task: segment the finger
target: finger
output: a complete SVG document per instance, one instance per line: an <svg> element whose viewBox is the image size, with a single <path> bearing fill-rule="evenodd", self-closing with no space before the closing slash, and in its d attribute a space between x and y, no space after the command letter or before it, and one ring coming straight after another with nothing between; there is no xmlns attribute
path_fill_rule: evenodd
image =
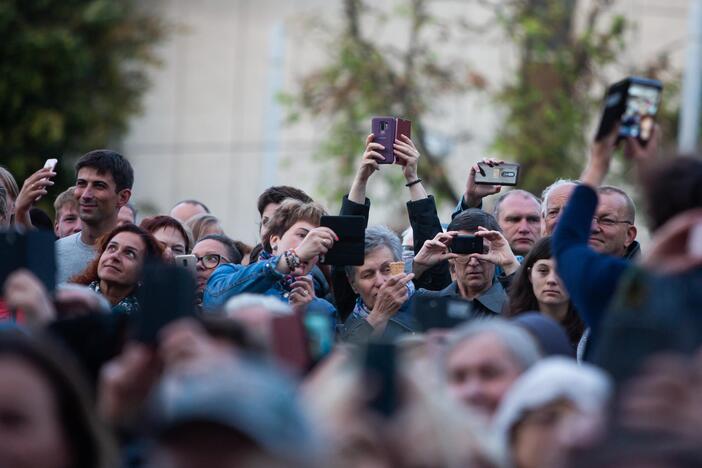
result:
<svg viewBox="0 0 702 468"><path fill-rule="evenodd" d="M414 277L414 273L408 273L399 279L399 283L403 284L404 285L408 284Z"/></svg>
<svg viewBox="0 0 702 468"><path fill-rule="evenodd" d="M399 137L403 140L409 145L413 148L416 149L416 145L414 143L411 138L410 138L406 135L403 134Z"/></svg>
<svg viewBox="0 0 702 468"><path fill-rule="evenodd" d="M380 162L385 160L384 156L377 152L373 151L366 153L365 158L366 159L368 159Z"/></svg>
<svg viewBox="0 0 702 468"><path fill-rule="evenodd" d="M368 146L374 140L374 136L371 132L366 138L366 146Z"/></svg>
<svg viewBox="0 0 702 468"><path fill-rule="evenodd" d="M366 148L366 150L375 149L380 150L384 150L385 148L385 146L379 143L370 143Z"/></svg>
<svg viewBox="0 0 702 468"><path fill-rule="evenodd" d="M332 240L339 240L339 238L335 232L331 229L327 227L323 226L321 226L316 229L318 233L327 235Z"/></svg>

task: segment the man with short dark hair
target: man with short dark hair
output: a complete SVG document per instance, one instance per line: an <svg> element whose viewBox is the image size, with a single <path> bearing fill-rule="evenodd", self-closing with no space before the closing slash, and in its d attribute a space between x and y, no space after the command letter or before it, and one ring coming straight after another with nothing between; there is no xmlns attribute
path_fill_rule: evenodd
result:
<svg viewBox="0 0 702 468"><path fill-rule="evenodd" d="M62 238L80 232L82 228L79 215L78 204L74 194L75 187L70 187L65 191L58 195L54 202L55 217L54 232L58 238Z"/></svg>
<svg viewBox="0 0 702 468"><path fill-rule="evenodd" d="M169 214L172 217L184 224L193 217L199 214L210 214L209 208L203 203L197 200L191 199L187 199L179 202L174 205Z"/></svg>
<svg viewBox="0 0 702 468"><path fill-rule="evenodd" d="M128 203L119 209L118 216L118 225L131 224L136 224L137 216L137 211L135 207L130 203Z"/></svg>
<svg viewBox="0 0 702 468"><path fill-rule="evenodd" d="M117 226L117 219L120 208L129 202L134 179L132 165L120 154L111 150L94 150L82 156L75 165L76 179L74 194L77 201L82 225L82 231L56 241L57 283L66 282L72 277L82 272L95 255L95 245L101 236L108 233Z"/></svg>

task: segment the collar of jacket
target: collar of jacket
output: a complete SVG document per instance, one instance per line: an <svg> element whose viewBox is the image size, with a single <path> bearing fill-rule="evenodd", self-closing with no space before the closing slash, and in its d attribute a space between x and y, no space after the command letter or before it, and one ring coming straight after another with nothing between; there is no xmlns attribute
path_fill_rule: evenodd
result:
<svg viewBox="0 0 702 468"><path fill-rule="evenodd" d="M488 290L481 294L473 300L474 304L476 302L484 308L495 314L501 314L505 302L507 297L504 289L499 282L494 282ZM451 285L440 291L440 296L459 297L461 296L457 286L457 282L455 280Z"/></svg>
<svg viewBox="0 0 702 468"><path fill-rule="evenodd" d="M627 249L623 257L624 258L630 260L635 260L640 256L641 252L641 250L640 245L638 241L633 241Z"/></svg>

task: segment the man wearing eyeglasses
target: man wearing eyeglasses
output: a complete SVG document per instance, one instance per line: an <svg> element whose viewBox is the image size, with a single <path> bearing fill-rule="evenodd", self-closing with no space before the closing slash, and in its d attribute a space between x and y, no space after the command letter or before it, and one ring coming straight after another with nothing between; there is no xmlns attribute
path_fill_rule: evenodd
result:
<svg viewBox="0 0 702 468"><path fill-rule="evenodd" d="M640 252L639 243L635 240L637 235L637 229L635 225L635 206L630 197L621 189L611 186L602 186L597 189L598 199L596 214L593 218L591 234L589 240L589 244L596 252L629 259L634 259Z"/></svg>
<svg viewBox="0 0 702 468"><path fill-rule="evenodd" d="M242 257L233 240L223 235L212 234L204 237L197 242L193 248L191 253L197 258L197 295L201 298L205 287L210 276L219 265L232 263L237 264L241 263Z"/></svg>

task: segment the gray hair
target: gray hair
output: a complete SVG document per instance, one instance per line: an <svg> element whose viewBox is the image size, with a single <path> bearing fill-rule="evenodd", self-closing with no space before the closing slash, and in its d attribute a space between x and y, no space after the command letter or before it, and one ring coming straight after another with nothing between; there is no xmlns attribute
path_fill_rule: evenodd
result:
<svg viewBox="0 0 702 468"><path fill-rule="evenodd" d="M542 216L545 216L548 203L548 199L554 189L567 185L578 185L580 182L576 180L568 179L558 179L550 185L543 190L541 197L542 201L541 206L541 212Z"/></svg>
<svg viewBox="0 0 702 468"><path fill-rule="evenodd" d="M292 315L292 308L287 304L273 297L256 294L245 293L234 296L225 303L224 308L224 315L235 318L239 311L252 308L262 308L269 311L272 315Z"/></svg>
<svg viewBox="0 0 702 468"><path fill-rule="evenodd" d="M625 191L617 187L609 185L606 185L598 187L597 192L599 194L617 194L621 196L625 199L627 216L627 221L631 221L632 224L635 223L635 216L636 210L635 205L633 201Z"/></svg>
<svg viewBox="0 0 702 468"><path fill-rule="evenodd" d="M536 203L539 208L541 207L541 200L537 197L531 193L525 190L519 189L515 189L506 192L499 196L497 200L493 209L493 215L499 222L499 215L500 207L503 201L510 196L515 195L520 195L524 197L532 200Z"/></svg>
<svg viewBox="0 0 702 468"><path fill-rule="evenodd" d="M501 318L488 317L483 319L475 319L457 328L449 339L442 356L442 368L445 374L446 364L451 353L461 344L480 335L487 334L495 335L522 369L525 370L542 358L542 354L534 338L524 328Z"/></svg>
<svg viewBox="0 0 702 468"><path fill-rule="evenodd" d="M6 191L4 187L0 186L0 226L6 223L8 216L7 198Z"/></svg>
<svg viewBox="0 0 702 468"><path fill-rule="evenodd" d="M368 227L365 232L365 238L364 255L366 256L378 249L386 246L390 251L393 257L393 261L402 261L402 246L401 241L398 235L386 226L382 225ZM356 266L345 266L345 271L349 280L353 279L356 271Z"/></svg>

